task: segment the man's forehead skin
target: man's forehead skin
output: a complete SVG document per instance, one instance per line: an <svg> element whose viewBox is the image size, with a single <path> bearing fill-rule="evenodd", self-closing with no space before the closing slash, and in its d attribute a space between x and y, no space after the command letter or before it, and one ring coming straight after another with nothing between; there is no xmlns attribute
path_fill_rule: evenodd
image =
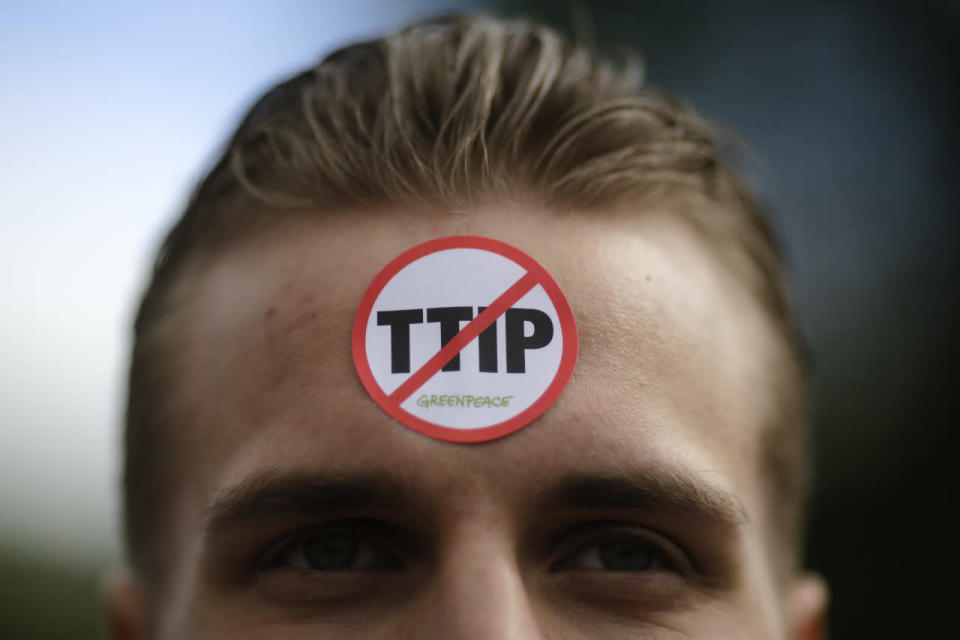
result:
<svg viewBox="0 0 960 640"><path fill-rule="evenodd" d="M179 374L176 408L184 418L178 432L186 465L180 465L179 522L190 536L203 526L203 516L221 492L264 470L316 470L354 472L364 469L387 469L430 494L469 497L473 504L518 503L543 481L560 478L565 472L621 471L670 465L737 499L753 524L764 524L756 463L759 428L767 416L766 358L774 355L772 331L744 289L718 268L705 246L683 225L654 214L628 223L617 216L518 211L505 207L460 214L365 212L307 221L231 249L197 274L177 337L190 365ZM432 238L466 233L502 239L535 257L556 279L572 304L580 335L580 357L567 389L544 416L516 434L484 445L456 445L432 440L397 424L368 398L354 372L350 350L351 323L365 288L385 263L409 247Z"/></svg>

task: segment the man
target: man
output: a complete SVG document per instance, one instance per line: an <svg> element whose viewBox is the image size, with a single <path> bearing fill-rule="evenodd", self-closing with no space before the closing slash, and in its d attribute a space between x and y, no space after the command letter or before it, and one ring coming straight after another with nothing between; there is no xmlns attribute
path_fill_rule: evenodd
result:
<svg viewBox="0 0 960 640"><path fill-rule="evenodd" d="M271 91L251 110L167 239L137 320L127 423L125 493L131 575L110 588L110 633L113 638L821 638L825 588L798 566L806 467L804 385L775 248L761 214L719 159L706 124L641 84L635 68L600 62L545 28L517 22L455 17L412 26L385 39L349 47ZM404 323L364 308L396 257L451 236L479 238L536 260L563 291L577 325L562 328L564 349L580 346L566 389L498 437L468 444L418 427L410 412L389 410L362 363L390 356L362 340L363 330L403 345L391 374L407 375L412 341L438 329L418 306ZM521 322L513 337L532 362L549 339ZM441 344L484 311L470 306ZM432 270L427 276L453 283L466 272ZM465 396L433 396L433 404L462 403ZM453 351L435 357L436 367L453 365Z"/></svg>

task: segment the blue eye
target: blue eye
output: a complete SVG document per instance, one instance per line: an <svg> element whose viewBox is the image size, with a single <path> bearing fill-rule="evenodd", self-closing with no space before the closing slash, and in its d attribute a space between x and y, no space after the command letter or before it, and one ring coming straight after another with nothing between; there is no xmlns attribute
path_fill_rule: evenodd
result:
<svg viewBox="0 0 960 640"><path fill-rule="evenodd" d="M644 571L656 568L658 559L655 553L647 547L633 542L611 542L597 545L597 553L604 568L611 571Z"/></svg>
<svg viewBox="0 0 960 640"><path fill-rule="evenodd" d="M351 567L356 561L360 545L355 536L344 534L331 534L308 538L300 543L300 551L306 563L310 568L318 570L341 570Z"/></svg>
<svg viewBox="0 0 960 640"><path fill-rule="evenodd" d="M347 532L321 532L310 534L300 538L279 555L277 564L318 571L336 571L391 568L397 564L394 558L364 537L359 535Z"/></svg>
<svg viewBox="0 0 960 640"><path fill-rule="evenodd" d="M580 548L577 552L571 555L563 564L563 569L608 571L613 572L642 572L660 569L668 567L669 563L665 559L665 554L648 543L629 540L617 540L591 544Z"/></svg>

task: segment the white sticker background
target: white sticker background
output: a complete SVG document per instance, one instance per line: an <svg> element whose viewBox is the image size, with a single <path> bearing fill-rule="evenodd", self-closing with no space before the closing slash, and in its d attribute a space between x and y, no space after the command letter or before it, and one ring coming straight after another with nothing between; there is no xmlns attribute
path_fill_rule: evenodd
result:
<svg viewBox="0 0 960 640"><path fill-rule="evenodd" d="M419 258L396 273L379 294L368 318L366 330L366 353L373 378L388 396L441 349L439 322L425 322L410 325L410 373L391 373L391 328L377 324L377 312L383 311L461 306L472 308L474 318L478 313L478 306L488 306L523 276L526 271L511 260L496 253L479 249L459 248L439 251ZM537 309L547 314L553 324L553 339L544 347L525 350L526 373L506 373L505 315L496 320L498 373L480 372L478 342L476 338L460 351L460 371L439 371L400 405L403 409L424 420L457 429L476 429L504 422L535 403L550 385L559 370L563 349L563 337L559 318L551 300L542 286L537 285L511 307ZM449 394L498 397L512 396L507 407L419 406L416 401L422 396ZM528 324L525 329L528 336L533 328ZM460 330L468 323L461 322Z"/></svg>

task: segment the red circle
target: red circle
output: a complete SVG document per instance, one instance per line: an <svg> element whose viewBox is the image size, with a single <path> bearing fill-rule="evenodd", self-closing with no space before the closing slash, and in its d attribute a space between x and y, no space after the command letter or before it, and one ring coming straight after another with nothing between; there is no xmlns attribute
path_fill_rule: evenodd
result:
<svg viewBox="0 0 960 640"><path fill-rule="evenodd" d="M549 273L531 257L514 247L498 240L475 236L451 236L428 241L409 249L395 258L380 271L366 290L355 317L352 335L352 350L354 362L361 383L378 406L402 424L425 435L450 442L473 443L497 439L518 430L540 416L560 395L573 372L578 350L578 336L572 310L559 286ZM543 287L551 301L560 321L563 343L560 364L552 382L536 401L516 416L498 424L472 429L458 429L432 423L410 413L389 399L375 379L368 363L366 351L366 333L369 316L376 301L383 289L398 272L416 260L430 254L445 250L461 248L485 250L505 257L535 276L537 284Z"/></svg>

